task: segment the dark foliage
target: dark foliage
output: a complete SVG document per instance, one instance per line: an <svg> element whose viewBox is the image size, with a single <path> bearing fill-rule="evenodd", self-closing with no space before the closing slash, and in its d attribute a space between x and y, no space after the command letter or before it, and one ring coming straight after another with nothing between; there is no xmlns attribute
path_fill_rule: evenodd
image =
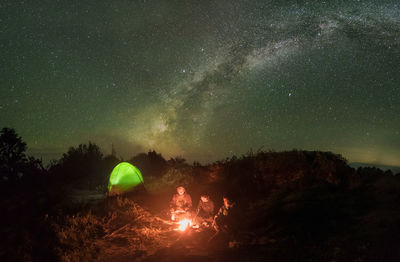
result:
<svg viewBox="0 0 400 262"><path fill-rule="evenodd" d="M87 144L81 144L77 147L70 147L67 153L64 153L61 159L50 166L49 171L52 175L59 183L68 185L75 188L88 189L93 189L101 185L107 184L108 177L114 166L120 162L121 160L112 155L104 157L99 146L90 142Z"/></svg>
<svg viewBox="0 0 400 262"><path fill-rule="evenodd" d="M3 128L0 133L0 173L1 175L0 180L4 180L1 182L13 183L17 182L21 184L23 179L27 182L31 181L33 177L37 178L44 169L40 160L30 157L26 155L27 146L20 136L16 133L14 129L8 128Z"/></svg>
<svg viewBox="0 0 400 262"><path fill-rule="evenodd" d="M294 150L285 152L260 152L257 154L250 153L240 158L234 157L213 165L222 166L219 172L223 179L223 183L227 184L230 191L233 191L240 195L258 195L254 193L266 194L274 189L293 184L300 188L304 187L308 187L317 183L326 183L338 185L345 185L350 184L353 180L354 170L348 166L345 159L338 155L329 152L303 151Z"/></svg>
<svg viewBox="0 0 400 262"><path fill-rule="evenodd" d="M167 169L168 165L167 166L167 161L164 159L162 155L153 150L154 151L150 151L146 154L147 153L140 153L130 159L129 162L138 168L144 176L152 176L159 177L163 175Z"/></svg>
<svg viewBox="0 0 400 262"><path fill-rule="evenodd" d="M177 168L182 168L189 167L190 165L186 163L186 159L182 158L184 157L179 157L171 158L168 160L168 164L170 167ZM198 163L194 162L195 166L199 167L200 165Z"/></svg>

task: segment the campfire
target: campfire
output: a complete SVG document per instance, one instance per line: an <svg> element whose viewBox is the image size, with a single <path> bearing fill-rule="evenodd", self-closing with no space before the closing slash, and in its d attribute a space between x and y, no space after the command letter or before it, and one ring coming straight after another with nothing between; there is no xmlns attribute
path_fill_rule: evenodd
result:
<svg viewBox="0 0 400 262"><path fill-rule="evenodd" d="M182 232L186 230L187 228L192 226L192 221L189 219L184 219L178 222L179 227L176 229L181 231L182 231Z"/></svg>
<svg viewBox="0 0 400 262"><path fill-rule="evenodd" d="M179 226L173 230L178 231L184 232L187 228L192 227L193 223L191 219L190 218L190 214L182 210L177 210L179 211L172 212L171 216L171 220L176 224Z"/></svg>

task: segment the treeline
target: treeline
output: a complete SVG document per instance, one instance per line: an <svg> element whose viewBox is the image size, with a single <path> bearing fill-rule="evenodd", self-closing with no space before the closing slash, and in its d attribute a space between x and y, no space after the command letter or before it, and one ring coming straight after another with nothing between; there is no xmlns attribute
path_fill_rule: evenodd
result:
<svg viewBox="0 0 400 262"><path fill-rule="evenodd" d="M197 162L189 165L184 158L178 157L167 160L159 153L153 150L146 153L140 153L126 160L117 157L115 153L104 155L99 146L94 143L81 144L76 147L70 147L59 160L54 160L45 168L42 161L26 154L27 145L14 129L8 128L3 128L0 133L0 184L9 186L26 184L31 185L44 184L48 183L64 187L72 186L84 189L106 188L111 171L120 161L126 161L138 167L141 171L144 177L162 177L169 169L190 169L187 175L192 176L199 182L203 182L208 179L219 181L223 183L228 187L243 194L256 191L267 192L275 187L294 182L306 185L323 181L334 184L348 184L361 183L361 176L363 180L384 175L394 175L389 171L384 172L378 168L366 167L355 170L348 166L347 162L342 156L328 152L308 151L267 152L249 153L240 157L235 156L204 166ZM235 188L235 185L240 185L240 188Z"/></svg>

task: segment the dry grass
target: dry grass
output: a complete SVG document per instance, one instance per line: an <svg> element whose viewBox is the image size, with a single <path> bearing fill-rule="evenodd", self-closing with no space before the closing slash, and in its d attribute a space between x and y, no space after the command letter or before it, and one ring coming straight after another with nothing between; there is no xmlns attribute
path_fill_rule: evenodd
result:
<svg viewBox="0 0 400 262"><path fill-rule="evenodd" d="M97 261L99 260L108 261L116 259L118 262L118 257L122 257L125 259L132 258L136 259L153 253L159 248L168 244L168 225L164 223L160 218L156 217L133 201L125 197L119 197L108 199L105 208L107 211L105 215L95 214L90 210L84 213L79 213L73 216L67 216L62 221L54 222L53 227L59 244L56 251L61 261Z"/></svg>
<svg viewBox="0 0 400 262"><path fill-rule="evenodd" d="M168 241L166 234L168 231L168 226L160 219L150 213L135 202L127 198L119 197L115 199L116 205L112 208L113 210L109 214L106 223L104 224L104 228L107 234L104 238L98 241L98 245L101 246L102 255L102 259L106 260L110 260L123 254L125 258L128 257L137 259L142 256L148 255L153 253L159 248L166 245Z"/></svg>
<svg viewBox="0 0 400 262"><path fill-rule="evenodd" d="M86 214L79 214L75 216L67 216L62 224L53 223L53 227L60 245L56 249L56 251L59 256L60 260L68 262L73 261L92 261L96 259L99 251L93 240L102 236L103 234L103 224L101 220L90 211Z"/></svg>

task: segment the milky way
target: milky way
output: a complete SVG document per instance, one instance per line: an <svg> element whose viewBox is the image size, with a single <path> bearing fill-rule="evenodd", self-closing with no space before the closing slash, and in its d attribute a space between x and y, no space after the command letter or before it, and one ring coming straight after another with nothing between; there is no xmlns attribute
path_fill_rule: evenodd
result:
<svg viewBox="0 0 400 262"><path fill-rule="evenodd" d="M0 126L13 127L26 140L31 154L45 159L56 158L69 147L91 140L99 144L107 154L114 145L118 154L125 158L150 149L155 149L167 157L182 156L190 160L208 162L257 150L285 150L298 149L331 151L342 154L350 161L396 165L400 165L400 9L398 1L145 1L7 1L0 3L1 71Z"/></svg>

